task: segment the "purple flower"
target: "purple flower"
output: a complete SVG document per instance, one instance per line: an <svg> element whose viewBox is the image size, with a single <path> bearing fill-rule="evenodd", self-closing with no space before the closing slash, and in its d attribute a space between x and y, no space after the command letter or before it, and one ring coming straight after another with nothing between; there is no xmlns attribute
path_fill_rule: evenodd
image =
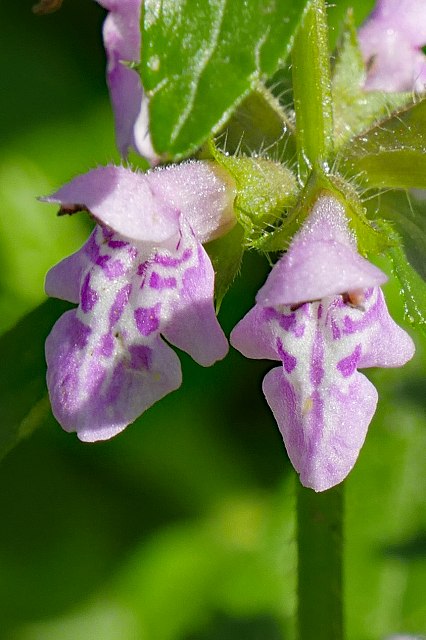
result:
<svg viewBox="0 0 426 640"><path fill-rule="evenodd" d="M422 47L426 44L426 0L378 0L376 7L359 32L359 39L363 56L367 66L367 76L365 86L367 90L400 91L424 91L426 83L426 57L422 51Z"/></svg>
<svg viewBox="0 0 426 640"><path fill-rule="evenodd" d="M414 348L411 338L390 319L380 286L387 277L357 253L355 242L349 231L343 206L332 195L320 195L307 221L293 240L288 251L273 268L265 284L258 293L256 306L240 321L231 334L231 344L249 358L264 358L281 361L282 366L271 370L263 380L263 391L278 423L288 454L304 485L320 492L342 482L354 465L376 407L377 393L373 385L356 369L375 366L393 367L402 365L412 357Z"/></svg>
<svg viewBox="0 0 426 640"><path fill-rule="evenodd" d="M155 402L181 385L180 360L163 338L187 352L201 365L208 366L227 355L228 344L215 316L213 301L214 271L201 243L223 234L235 224L233 209L234 187L223 171L206 162L191 162L143 174L112 166L96 169L73 180L44 201L60 203L62 213L73 213L83 208L88 210L98 223L88 240L80 250L51 269L46 278L47 294L79 304L77 308L67 312L58 320L46 342L47 378L53 413L66 431L77 431L80 440L92 441L108 439L121 431Z"/></svg>
<svg viewBox="0 0 426 640"><path fill-rule="evenodd" d="M122 156L126 157L130 147L145 157L154 165L158 160L158 156L153 149L149 133L148 112L148 101L143 90L138 72L126 66L123 62L140 62L141 39L140 30L140 21L142 0L97 0L99 4L109 11L103 27L103 36L107 57L107 80L114 113L117 144Z"/></svg>

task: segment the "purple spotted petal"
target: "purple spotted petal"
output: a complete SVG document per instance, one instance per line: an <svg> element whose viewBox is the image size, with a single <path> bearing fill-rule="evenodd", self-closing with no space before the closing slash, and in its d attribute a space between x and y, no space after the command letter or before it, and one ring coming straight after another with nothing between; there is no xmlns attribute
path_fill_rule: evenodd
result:
<svg viewBox="0 0 426 640"><path fill-rule="evenodd" d="M90 442L108 439L119 433L159 399L179 387L181 383L181 373L179 361L175 353L159 338L143 340L129 320L120 323L113 334L102 336L100 326L89 327L80 320L76 311L69 311L58 320L46 342L46 357L48 365L47 379L53 413L64 429L70 432L77 431L79 439Z"/></svg>
<svg viewBox="0 0 426 640"><path fill-rule="evenodd" d="M256 305L235 328L231 334L231 344L248 357L281 360L283 367L270 371L265 378L263 390L281 431L290 459L300 475L303 484L317 491L325 490L342 481L354 465L376 406L377 394L370 382L358 372L358 368L376 366L401 366L413 356L414 346L408 335L393 322L388 313L380 289L376 288L364 291L363 306L355 307L346 303L342 296L329 297L319 302L306 303L293 310L289 305L274 308Z"/></svg>
<svg viewBox="0 0 426 640"><path fill-rule="evenodd" d="M339 318L333 317L333 323L334 331L340 333L341 337L363 334L363 348L357 366L361 368L374 367L399 367L403 365L413 357L415 350L415 346L410 336L400 327L395 323L389 314L383 294L379 287L365 292L366 300L364 307L365 311L360 314L358 309L354 309L339 300L340 309Z"/></svg>
<svg viewBox="0 0 426 640"><path fill-rule="evenodd" d="M213 300L214 292L214 273L212 265L208 256L201 244L196 241L191 230L188 225L182 224L182 237L178 257L173 257L163 253L156 256L155 272L159 275L156 286L171 279L168 274L173 273L177 281L176 293L163 316L162 332L166 339L176 346L190 354L193 359L203 366L209 366L226 355L228 351L228 343L216 318Z"/></svg>
<svg viewBox="0 0 426 640"><path fill-rule="evenodd" d="M64 213L73 213L85 207L102 224L107 226L133 242L149 244L175 240L179 231L180 214L187 219L200 241L206 241L223 234L236 223L233 206L235 191L234 184L221 169L215 169L210 162L192 162L163 169L159 169L147 174L137 173L123 167L108 166L95 169L74 179L50 197L42 198L45 202L59 203Z"/></svg>
<svg viewBox="0 0 426 640"><path fill-rule="evenodd" d="M161 334L189 353L202 364L209 365L226 354L227 343L215 316L213 305L213 269L206 254L187 223L183 222L175 248L136 247L117 234L98 226L80 252L79 272L75 268L68 277L79 275L79 307L63 316L55 325L46 343L46 355L48 366L48 385L54 415L67 431L77 431L79 438L86 441L104 440L111 437L122 430L155 402L181 384L180 360L161 338ZM48 278L49 288L61 295L61 284L67 292L72 285L66 274L68 259L53 269Z"/></svg>
<svg viewBox="0 0 426 640"><path fill-rule="evenodd" d="M365 88L369 90L398 91L424 91L426 83L426 58L421 49L426 43L426 3L422 0L382 0L377 3L376 8L359 31L359 39L361 48L367 67L367 73Z"/></svg>
<svg viewBox="0 0 426 640"><path fill-rule="evenodd" d="M332 195L324 195L317 200L307 221L293 240L288 251L273 268L265 284L259 291L256 300L263 306L274 306L282 304L297 304L349 291L368 288L384 283L387 279L385 274L358 254L355 242L349 231L344 208Z"/></svg>
<svg viewBox="0 0 426 640"><path fill-rule="evenodd" d="M377 400L377 393L373 385L361 374L357 374L345 390L340 390L336 384L326 390L327 398L318 392L305 399L300 390L290 382L280 369L274 369L265 376L263 384L263 391L276 420L284 440L289 458L298 473L302 484L317 491L324 491L339 483L346 477L353 467L364 442L368 427L375 411Z"/></svg>
<svg viewBox="0 0 426 640"><path fill-rule="evenodd" d="M141 332L136 320L134 310L141 302L140 286L144 275L138 274L140 256L134 247L97 227L90 246L86 242L85 251L89 265L83 274L80 283L80 304L77 310L68 312L56 323L46 343L46 355L48 366L48 385L54 414L67 431L77 431L80 439L90 441L107 439L118 433L156 401L179 386L181 382L180 366L177 356L159 337L159 331Z"/></svg>
<svg viewBox="0 0 426 640"><path fill-rule="evenodd" d="M137 71L126 66L123 62L139 62L141 45L140 28L140 17L142 0L97 0L99 4L109 11L103 27L103 38L108 61L107 68L107 80L114 113L117 144L123 157L127 156L130 146L154 164L160 159L153 149L149 133L148 114L148 100L144 94L139 75Z"/></svg>

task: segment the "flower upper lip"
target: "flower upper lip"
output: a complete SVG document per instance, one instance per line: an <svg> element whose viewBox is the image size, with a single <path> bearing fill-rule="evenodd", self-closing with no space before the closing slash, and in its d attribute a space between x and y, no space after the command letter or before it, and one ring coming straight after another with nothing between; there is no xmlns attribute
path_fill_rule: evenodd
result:
<svg viewBox="0 0 426 640"><path fill-rule="evenodd" d="M299 304L305 301L317 300L332 295L343 294L351 290L363 289L382 284L388 279L382 271L358 254L354 240L348 230L344 208L337 200L327 195L323 195L318 198L306 223L294 238L287 252L274 267L265 284L259 291L256 298L257 302L264 305ZM334 203L330 211L330 202Z"/></svg>

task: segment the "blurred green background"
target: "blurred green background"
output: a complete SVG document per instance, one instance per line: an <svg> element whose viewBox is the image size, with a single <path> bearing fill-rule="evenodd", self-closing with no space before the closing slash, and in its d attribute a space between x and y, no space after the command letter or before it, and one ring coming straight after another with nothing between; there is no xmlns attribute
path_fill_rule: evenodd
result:
<svg viewBox="0 0 426 640"><path fill-rule="evenodd" d="M201 369L182 353L184 386L148 411L140 420L112 441L89 446L60 430L43 402L21 427L29 432L38 421L43 424L0 462L0 640L271 640L294 639L295 565L293 506L294 477L277 428L261 394L260 382L271 363L248 361L232 350L226 360L209 369ZM46 194L74 176L100 164L119 160L114 147L113 126L104 79L104 56L101 43L102 10L93 0L65 0L60 12L41 18L31 14L31 0L3 2L0 34L2 85L0 131L0 326L2 334L43 300L43 275L52 264L79 247L87 235L88 223L84 216L56 219L54 208L38 203L35 196ZM348 640L378 640L393 632L426 632L425 424L424 397L425 341L414 335L418 348L417 358L402 370L367 372L380 391L380 404L357 465L347 481L345 579ZM222 304L221 320L227 334L251 304L269 266L257 256L247 256L240 280ZM23 365L23 354L29 352L41 361L45 328L30 325L21 347L7 350L8 336L2 341L1 368L4 381ZM385 288L393 315L401 321L404 309L393 281ZM347 1L330 8L331 24L340 24ZM365 16L373 2L356 2L358 21ZM0 430L6 429L11 408L2 406Z"/></svg>

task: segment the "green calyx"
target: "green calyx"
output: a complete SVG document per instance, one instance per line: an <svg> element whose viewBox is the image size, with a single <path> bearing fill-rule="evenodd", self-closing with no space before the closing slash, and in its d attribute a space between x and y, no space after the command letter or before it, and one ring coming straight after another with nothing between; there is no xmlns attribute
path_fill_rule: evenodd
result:
<svg viewBox="0 0 426 640"><path fill-rule="evenodd" d="M265 158L229 156L211 148L215 160L229 172L235 181L237 188L237 194L234 206L237 219L245 231L245 244L249 247L255 247L260 238L266 237L282 224L289 211L296 204L299 190L295 176L286 166Z"/></svg>

